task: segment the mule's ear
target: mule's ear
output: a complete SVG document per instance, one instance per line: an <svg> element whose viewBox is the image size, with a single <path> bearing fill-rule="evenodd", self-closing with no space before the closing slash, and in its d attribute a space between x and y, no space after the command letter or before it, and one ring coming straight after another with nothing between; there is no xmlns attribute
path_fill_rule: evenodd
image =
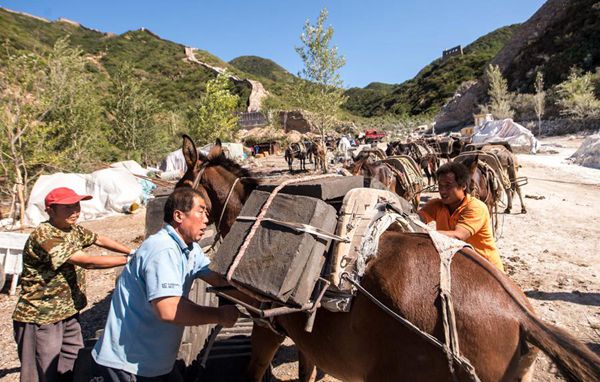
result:
<svg viewBox="0 0 600 382"><path fill-rule="evenodd" d="M189 136L184 134L183 137L182 150L185 161L188 169L193 168L196 163L198 159L198 155L196 147L193 141Z"/></svg>
<svg viewBox="0 0 600 382"><path fill-rule="evenodd" d="M474 156L469 166L469 169L470 173L474 173L477 170L479 158L478 159L478 155L476 156Z"/></svg>
<svg viewBox="0 0 600 382"><path fill-rule="evenodd" d="M219 157L220 156L224 155L222 145L220 139L217 138L217 139L214 146L210 149L208 156L209 159L214 159Z"/></svg>

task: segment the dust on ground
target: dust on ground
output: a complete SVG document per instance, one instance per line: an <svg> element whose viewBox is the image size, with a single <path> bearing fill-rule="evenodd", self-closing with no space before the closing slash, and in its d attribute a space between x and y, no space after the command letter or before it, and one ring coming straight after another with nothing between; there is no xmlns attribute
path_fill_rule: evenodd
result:
<svg viewBox="0 0 600 382"><path fill-rule="evenodd" d="M522 166L519 175L528 177L529 183L522 188L528 213L520 214L521 207L517 197L514 201L512 214L500 216L500 236L498 243L508 273L524 290L540 316L546 321L564 328L593 349L596 353L600 353L600 171L570 164L566 159L581 145L583 137L556 137L541 139L545 154L517 156ZM103 327L114 282L115 270L87 270L89 306L82 313L82 324L85 338L92 338L96 330ZM11 315L17 298L3 293L0 297L0 381L18 381L19 363L12 335ZM135 214L82 223L88 228L133 246L138 244L144 232L144 213ZM279 381L297 381L296 351L288 338L276 356L274 374ZM537 360L534 380L543 382L562 381L555 367L544 355ZM284 161L279 157L268 157L253 164L252 168L261 173L286 173L277 171ZM332 382L337 380L328 376L321 376L320 381ZM100 255L102 250L97 248L91 252Z"/></svg>

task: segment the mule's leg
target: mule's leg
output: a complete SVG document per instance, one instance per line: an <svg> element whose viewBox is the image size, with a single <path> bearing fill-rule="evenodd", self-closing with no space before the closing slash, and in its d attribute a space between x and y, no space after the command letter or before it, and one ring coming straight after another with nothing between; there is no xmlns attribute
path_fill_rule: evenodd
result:
<svg viewBox="0 0 600 382"><path fill-rule="evenodd" d="M517 194L518 194L521 206L521 213L523 214L527 213L526 207L524 203L523 197L521 191L520 186L516 185L515 187Z"/></svg>
<svg viewBox="0 0 600 382"><path fill-rule="evenodd" d="M269 329L255 324L253 328L251 339L252 350L251 359L247 371L247 380L253 382L261 382L263 377L273 358L277 350L285 338L284 336L280 336Z"/></svg>
<svg viewBox="0 0 600 382"><path fill-rule="evenodd" d="M317 369L314 362L302 352L298 349L299 365L299 382L315 382L317 377Z"/></svg>
<svg viewBox="0 0 600 382"><path fill-rule="evenodd" d="M512 187L509 188L504 190L507 196L507 207L503 213L510 214L512 207L513 192Z"/></svg>

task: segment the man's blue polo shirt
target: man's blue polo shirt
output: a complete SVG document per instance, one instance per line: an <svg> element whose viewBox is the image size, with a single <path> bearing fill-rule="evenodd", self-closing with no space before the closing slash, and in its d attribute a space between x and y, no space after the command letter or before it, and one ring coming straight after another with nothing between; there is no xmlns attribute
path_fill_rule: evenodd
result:
<svg viewBox="0 0 600 382"><path fill-rule="evenodd" d="M113 292L110 309L104 332L92 351L92 356L98 364L126 371L140 376L151 377L167 374L173 369L184 328L183 326L162 322L159 318L150 302L157 298L171 296L187 296L194 279L208 272L209 261L197 243L187 246L171 226L167 223L160 231L143 242L133 258L125 267Z"/></svg>

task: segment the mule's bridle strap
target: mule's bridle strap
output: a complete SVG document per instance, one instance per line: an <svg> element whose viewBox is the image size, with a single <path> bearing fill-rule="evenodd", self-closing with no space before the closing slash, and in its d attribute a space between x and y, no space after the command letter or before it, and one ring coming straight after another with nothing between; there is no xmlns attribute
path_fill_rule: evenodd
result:
<svg viewBox="0 0 600 382"><path fill-rule="evenodd" d="M202 176L209 163L208 161L202 163L198 172L198 173L195 178L193 184L192 182L192 187L193 189L197 189L200 183L201 179Z"/></svg>

